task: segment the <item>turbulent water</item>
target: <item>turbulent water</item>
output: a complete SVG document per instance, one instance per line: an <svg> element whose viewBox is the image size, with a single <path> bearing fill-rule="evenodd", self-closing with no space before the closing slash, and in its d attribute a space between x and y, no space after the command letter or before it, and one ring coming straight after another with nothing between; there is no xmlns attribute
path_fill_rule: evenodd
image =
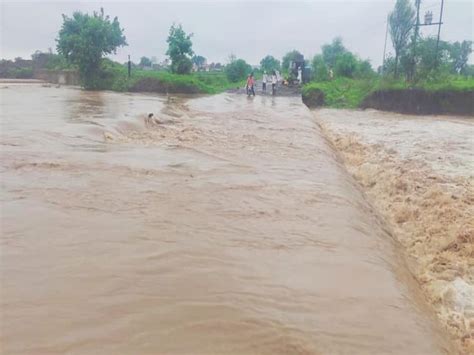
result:
<svg viewBox="0 0 474 355"><path fill-rule="evenodd" d="M413 274L421 285L427 299L434 307L439 319L460 346L462 353L474 355L474 123L471 118L437 116L413 116L374 111L337 111L324 109L315 111L314 114L325 135L341 154L348 169L360 184L376 209L384 217L410 257Z"/></svg>
<svg viewBox="0 0 474 355"><path fill-rule="evenodd" d="M77 89L12 84L1 89L1 167L2 171L1 212L1 352L7 354L389 354L449 354L450 345L420 301L418 290L407 272L390 233L371 208L322 135L309 112L297 98L248 97L228 94L194 99L81 91ZM145 118L150 111L156 116Z"/></svg>

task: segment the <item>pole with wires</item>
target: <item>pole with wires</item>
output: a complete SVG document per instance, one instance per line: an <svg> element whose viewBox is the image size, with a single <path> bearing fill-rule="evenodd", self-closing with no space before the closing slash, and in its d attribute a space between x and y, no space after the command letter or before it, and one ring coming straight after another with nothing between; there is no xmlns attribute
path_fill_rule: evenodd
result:
<svg viewBox="0 0 474 355"><path fill-rule="evenodd" d="M437 39L435 57L435 69L438 65L438 54L440 37L440 33L441 29L443 12L444 4L444 0L441 0L440 19L439 17L438 30Z"/></svg>
<svg viewBox="0 0 474 355"><path fill-rule="evenodd" d="M387 40L388 35L389 19L389 15L387 15L386 26L385 40L384 44L383 59L381 72L382 76L384 75L385 67L386 52Z"/></svg>
<svg viewBox="0 0 474 355"><path fill-rule="evenodd" d="M413 79L415 75L416 69L416 44L419 32L420 22L420 18L419 14L420 10L421 0L416 0L416 4L417 8L416 13L416 20L414 37L413 42L412 66L412 69L410 74L411 78L409 79Z"/></svg>

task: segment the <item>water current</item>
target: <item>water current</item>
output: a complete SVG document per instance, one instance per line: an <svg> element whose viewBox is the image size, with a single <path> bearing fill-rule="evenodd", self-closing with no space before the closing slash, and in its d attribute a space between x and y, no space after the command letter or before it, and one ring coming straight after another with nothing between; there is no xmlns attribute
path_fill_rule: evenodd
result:
<svg viewBox="0 0 474 355"><path fill-rule="evenodd" d="M297 97L248 97L231 94L193 98L83 91L76 88L43 87L38 84L3 84L1 91L1 251L0 270L1 352L5 354L439 354L451 353L451 345L424 304L395 241L322 134L313 117Z"/></svg>

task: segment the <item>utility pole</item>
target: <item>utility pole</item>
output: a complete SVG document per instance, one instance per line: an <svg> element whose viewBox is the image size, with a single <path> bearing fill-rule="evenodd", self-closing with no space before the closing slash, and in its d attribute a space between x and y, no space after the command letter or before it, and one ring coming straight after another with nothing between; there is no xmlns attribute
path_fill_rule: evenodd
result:
<svg viewBox="0 0 474 355"><path fill-rule="evenodd" d="M419 20L419 12L421 0L416 0L417 10L417 20L415 25L415 30L413 48L413 59L412 57L413 63L412 69L413 71L413 75L415 74L416 58L416 43L419 32L419 26L433 26L438 25L438 33L436 46L435 59L435 68L438 64L438 55L439 45L441 26L443 24L442 20L444 4L444 0L441 0L441 4L439 22L435 23L432 22L432 12L428 11L425 15L425 21L422 25Z"/></svg>
<svg viewBox="0 0 474 355"><path fill-rule="evenodd" d="M420 23L420 19L419 14L420 10L421 0L416 0L416 6L417 6L415 30L413 44L412 66L412 67L410 75L410 79L413 79L415 75L416 69L416 44L419 32Z"/></svg>
<svg viewBox="0 0 474 355"><path fill-rule="evenodd" d="M438 53L440 37L440 33L441 29L443 12L444 4L444 0L441 0L441 6L439 22L438 27L438 31L436 48L435 57L435 67L439 66L438 65Z"/></svg>
<svg viewBox="0 0 474 355"><path fill-rule="evenodd" d="M386 26L385 41L384 46L383 57L382 68L381 73L383 77L385 66L386 51L387 39L388 33L389 19L389 15L387 15Z"/></svg>
<svg viewBox="0 0 474 355"><path fill-rule="evenodd" d="M132 77L131 76L131 64L130 55L128 55L128 78Z"/></svg>

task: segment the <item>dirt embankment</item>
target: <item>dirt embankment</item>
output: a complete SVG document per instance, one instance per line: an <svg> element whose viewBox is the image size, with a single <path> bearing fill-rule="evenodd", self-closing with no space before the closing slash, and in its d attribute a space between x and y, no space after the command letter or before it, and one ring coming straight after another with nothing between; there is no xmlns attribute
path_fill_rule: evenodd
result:
<svg viewBox="0 0 474 355"><path fill-rule="evenodd" d="M402 89L396 90L392 89L375 91L364 99L360 108L372 108L380 110L387 111L410 114L449 114L474 116L474 91L453 91L449 90L437 91L432 92L420 89Z"/></svg>
<svg viewBox="0 0 474 355"><path fill-rule="evenodd" d="M441 175L421 160L405 159L395 151L380 144L373 144L357 134L348 131L332 123L329 117L323 117L320 123L323 130L329 140L341 155L347 168L364 190L373 204L390 225L394 236L406 250L411 270L441 322L456 341L462 354L474 354L474 224L472 218L474 199L474 191L471 177L451 177Z"/></svg>
<svg viewBox="0 0 474 355"><path fill-rule="evenodd" d="M325 99L323 91L318 89L319 90L312 90L308 92L304 92L302 96L302 100L305 105L309 108L315 108L320 107L325 105Z"/></svg>
<svg viewBox="0 0 474 355"><path fill-rule="evenodd" d="M378 110L408 114L425 115L453 115L474 116L474 91L456 91L452 90L434 91L429 91L421 89L389 89L385 90L378 90L370 94L364 98L360 106L361 109L373 108ZM303 91L302 100L305 105L310 108L316 108L326 106L325 95L324 91L318 89Z"/></svg>

